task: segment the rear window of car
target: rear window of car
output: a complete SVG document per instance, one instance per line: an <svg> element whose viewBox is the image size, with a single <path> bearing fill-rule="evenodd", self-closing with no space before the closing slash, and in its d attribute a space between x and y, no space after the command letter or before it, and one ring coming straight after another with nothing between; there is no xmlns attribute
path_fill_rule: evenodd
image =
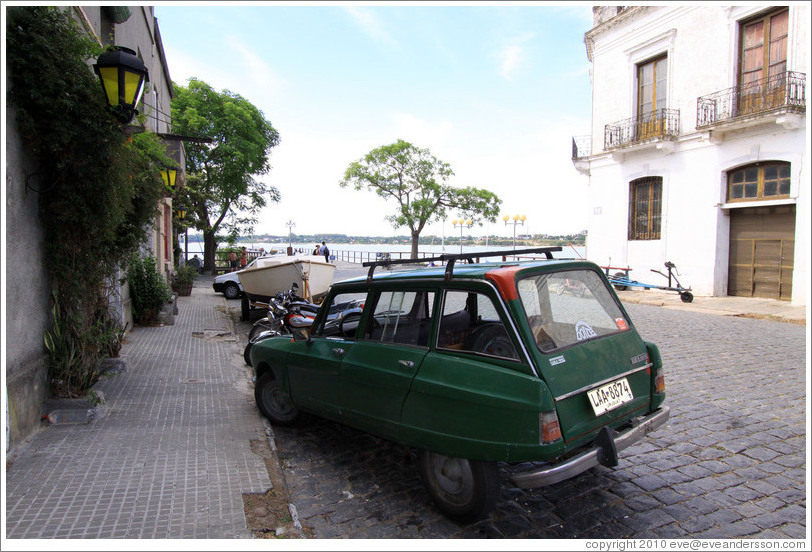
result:
<svg viewBox="0 0 812 552"><path fill-rule="evenodd" d="M538 348L545 352L629 329L629 324L615 301L611 292L597 273L591 270L584 269L557 272L523 278L517 284L520 300Z"/></svg>

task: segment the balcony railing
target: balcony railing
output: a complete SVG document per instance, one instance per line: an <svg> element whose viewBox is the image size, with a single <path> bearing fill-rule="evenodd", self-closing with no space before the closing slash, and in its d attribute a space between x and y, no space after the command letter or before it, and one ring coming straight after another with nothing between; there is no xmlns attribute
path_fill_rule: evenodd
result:
<svg viewBox="0 0 812 552"><path fill-rule="evenodd" d="M572 138L572 159L574 160L586 158L591 155L591 136L587 135L588 136L577 136Z"/></svg>
<svg viewBox="0 0 812 552"><path fill-rule="evenodd" d="M654 139L674 139L678 137L680 113L679 109L657 109L645 115L628 119L605 125L604 140L604 150L612 149Z"/></svg>
<svg viewBox="0 0 812 552"><path fill-rule="evenodd" d="M740 117L751 116L782 108L790 111L805 112L805 73L787 71L773 76L699 97L697 101L697 129Z"/></svg>

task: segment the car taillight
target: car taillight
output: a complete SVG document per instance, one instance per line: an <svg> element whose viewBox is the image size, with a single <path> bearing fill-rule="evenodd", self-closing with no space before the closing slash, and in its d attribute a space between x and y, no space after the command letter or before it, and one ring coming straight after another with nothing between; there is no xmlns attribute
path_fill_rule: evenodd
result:
<svg viewBox="0 0 812 552"><path fill-rule="evenodd" d="M540 444L549 444L562 439L562 435L556 411L548 411L546 412L541 412L539 417L540 433Z"/></svg>
<svg viewBox="0 0 812 552"><path fill-rule="evenodd" d="M661 366L658 370L655 379L654 385L656 393L665 393L665 387L664 368Z"/></svg>

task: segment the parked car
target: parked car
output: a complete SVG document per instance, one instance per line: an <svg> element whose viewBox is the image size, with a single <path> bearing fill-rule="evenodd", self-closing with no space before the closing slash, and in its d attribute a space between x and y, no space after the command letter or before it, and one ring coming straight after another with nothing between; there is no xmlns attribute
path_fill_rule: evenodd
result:
<svg viewBox="0 0 812 552"><path fill-rule="evenodd" d="M215 293L223 293L227 299L236 299L242 297L244 292L240 281L236 271L218 275L214 278L213 287ZM247 268L253 266L259 259L269 257L265 256L263 257L258 257L251 261L246 267Z"/></svg>
<svg viewBox="0 0 812 552"><path fill-rule="evenodd" d="M302 411L315 414L418 449L417 464L422 479L439 509L452 519L469 522L485 515L495 504L501 486L496 462L518 463L510 479L519 488L532 488L557 483L598 465L617 466L618 453L668 421L669 408L665 405L664 370L657 346L642 339L602 270L590 261L552 259L551 252L562 248L542 248L517 253L545 253L547 258L539 261L455 264L471 255L444 255L431 260L449 263L445 267L374 273L376 265L400 262L368 263L370 276L333 283L310 329L294 330L294 336L271 337L255 344L250 354L255 373L255 399L259 410L275 424L293 425ZM350 300L364 302L362 315L335 323L328 318L330 306ZM579 293L559 293L562 285L578 286Z"/></svg>

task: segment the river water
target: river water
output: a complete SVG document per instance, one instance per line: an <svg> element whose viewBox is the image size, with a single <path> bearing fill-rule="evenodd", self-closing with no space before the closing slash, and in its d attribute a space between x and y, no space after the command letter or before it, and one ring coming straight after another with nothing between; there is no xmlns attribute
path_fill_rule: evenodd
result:
<svg viewBox="0 0 812 552"><path fill-rule="evenodd" d="M411 248L411 244L357 244L327 243L330 253L340 259L360 262L374 259L376 254L380 252L390 253L393 259L400 258L408 258ZM512 245L473 246L463 244L462 251L459 245L427 244L418 246L420 257L450 253L473 253L485 251L513 251ZM253 242L249 243L241 242L239 246L244 246L253 251L262 249L266 252L273 252L284 253L288 247L288 243ZM554 258L585 258L585 246L562 246L562 251L553 253ZM313 253L315 243L293 243L292 247L296 253ZM188 255L190 259L195 253L202 257L203 251L203 242L190 242ZM545 246L525 246L517 243L516 250L529 247L535 248Z"/></svg>

